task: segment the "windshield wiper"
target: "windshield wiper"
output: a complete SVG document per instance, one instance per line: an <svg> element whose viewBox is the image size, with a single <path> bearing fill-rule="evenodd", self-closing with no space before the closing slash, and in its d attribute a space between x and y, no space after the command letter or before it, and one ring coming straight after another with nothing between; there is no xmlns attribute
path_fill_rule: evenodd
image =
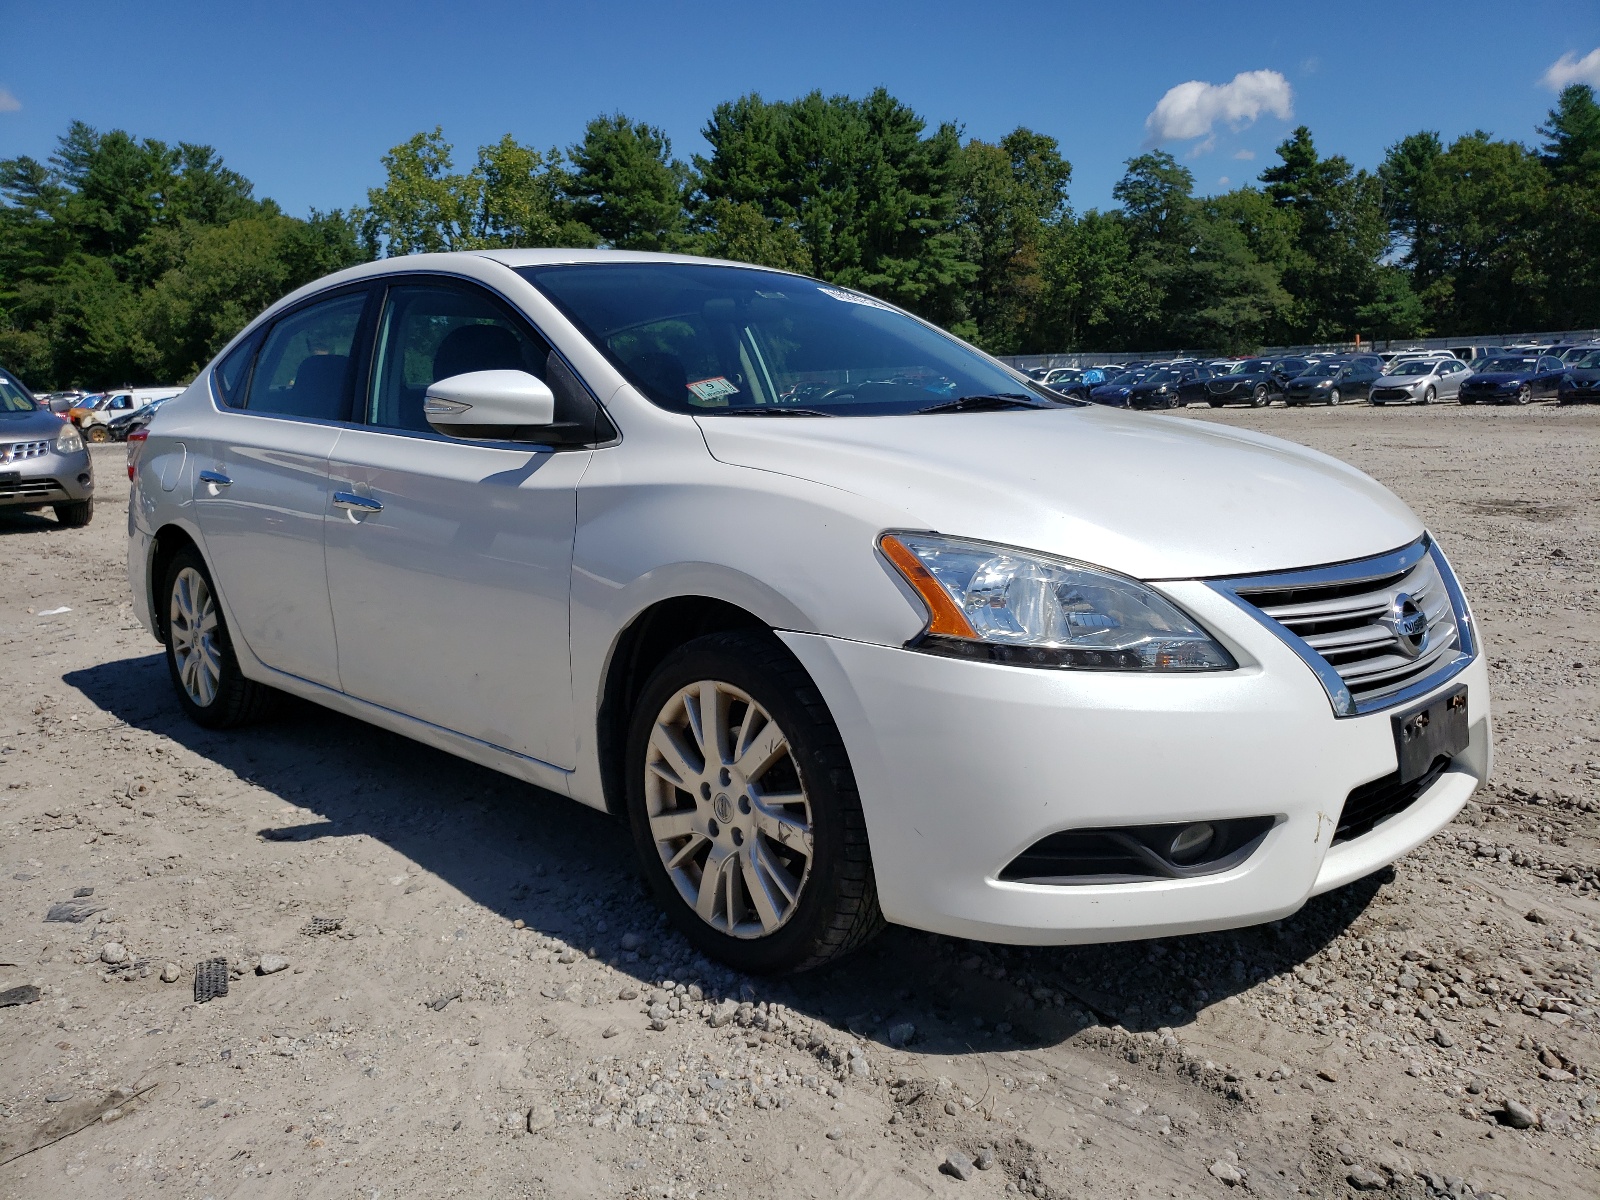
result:
<svg viewBox="0 0 1600 1200"><path fill-rule="evenodd" d="M835 414L815 409L799 407L757 406L697 411L695 415L754 417L831 417Z"/></svg>
<svg viewBox="0 0 1600 1200"><path fill-rule="evenodd" d="M964 396L953 400L916 410L916 414L926 414L971 411L996 411L1019 408L1049 408L1053 405L1034 401L1021 393Z"/></svg>

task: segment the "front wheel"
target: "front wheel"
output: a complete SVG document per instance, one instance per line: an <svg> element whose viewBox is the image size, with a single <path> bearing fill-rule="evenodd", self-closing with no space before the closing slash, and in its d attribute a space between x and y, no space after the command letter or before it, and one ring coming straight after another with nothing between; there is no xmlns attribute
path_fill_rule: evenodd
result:
<svg viewBox="0 0 1600 1200"><path fill-rule="evenodd" d="M747 973L776 974L812 969L862 946L882 928L862 807L841 736L815 686L792 655L770 635L725 632L696 639L671 654L647 682L632 719L627 748L627 810L633 839L654 892L685 935L701 951Z"/></svg>
<svg viewBox="0 0 1600 1200"><path fill-rule="evenodd" d="M1341 394L1337 388L1330 390L1328 401L1329 406L1338 406L1341 402Z"/></svg>
<svg viewBox="0 0 1600 1200"><path fill-rule="evenodd" d="M1422 405L1429 405L1433 403L1436 397L1436 389L1429 385L1424 394L1422 400Z"/></svg>
<svg viewBox="0 0 1600 1200"><path fill-rule="evenodd" d="M1223 401L1213 399L1208 401L1209 405L1214 408L1219 408L1223 407L1224 403Z"/></svg>
<svg viewBox="0 0 1600 1200"><path fill-rule="evenodd" d="M198 725L213 729L233 728L263 718L276 709L282 693L246 678L240 671L209 571L196 551L187 549L180 551L168 566L162 591L169 674L183 709Z"/></svg>
<svg viewBox="0 0 1600 1200"><path fill-rule="evenodd" d="M60 528L81 528L86 526L92 521L94 510L94 500L92 498L79 502L65 502L52 506Z"/></svg>
<svg viewBox="0 0 1600 1200"><path fill-rule="evenodd" d="M1532 396L1531 386L1523 385L1517 392L1515 398L1515 403L1519 405L1525 405L1531 402Z"/></svg>
<svg viewBox="0 0 1600 1200"><path fill-rule="evenodd" d="M1268 406L1270 398L1268 390L1264 385L1258 385L1254 390L1251 397L1251 405L1256 408Z"/></svg>
<svg viewBox="0 0 1600 1200"><path fill-rule="evenodd" d="M96 444L102 444L112 442L112 436L108 428L103 425L91 425L84 433L84 440Z"/></svg>

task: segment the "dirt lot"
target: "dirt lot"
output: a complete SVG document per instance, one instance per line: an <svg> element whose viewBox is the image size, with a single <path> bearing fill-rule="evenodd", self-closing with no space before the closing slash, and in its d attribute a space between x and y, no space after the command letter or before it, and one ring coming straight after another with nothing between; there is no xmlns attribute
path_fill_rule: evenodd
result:
<svg viewBox="0 0 1600 1200"><path fill-rule="evenodd" d="M1352 461L1399 491L1439 535L1467 585L1488 641L1497 712L1497 776L1460 821L1393 869L1317 901L1278 925L1232 933L1085 949L1015 950L893 930L868 953L829 972L781 983L738 978L692 955L642 895L621 832L600 815L309 705L243 734L209 735L179 715L157 647L132 619L124 575L122 447L96 450L102 511L86 531L56 531L48 516L0 518L0 624L9 684L0 722L0 989L34 984L40 998L0 1010L0 1194L17 1197L490 1196L1070 1197L1276 1195L1595 1197L1600 1187L1600 410L1426 408L1190 412L1286 435ZM194 1004L194 965L220 955L234 967L227 996ZM45 920L52 906L73 900L88 912L78 923Z"/></svg>

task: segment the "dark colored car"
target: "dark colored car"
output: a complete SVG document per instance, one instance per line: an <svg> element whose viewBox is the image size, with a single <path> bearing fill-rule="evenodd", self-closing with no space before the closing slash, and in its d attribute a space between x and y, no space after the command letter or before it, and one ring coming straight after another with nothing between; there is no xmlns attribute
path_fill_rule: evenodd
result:
<svg viewBox="0 0 1600 1200"><path fill-rule="evenodd" d="M1462 384L1458 397L1460 404L1491 403L1508 403L1525 404L1534 399L1556 396L1561 379L1569 367L1558 357L1542 354L1497 357L1489 359Z"/></svg>
<svg viewBox="0 0 1600 1200"><path fill-rule="evenodd" d="M1114 407L1128 407L1128 398L1134 386L1142 380L1147 372L1139 370L1125 372L1110 379L1105 383L1091 389L1087 398L1094 403Z"/></svg>
<svg viewBox="0 0 1600 1200"><path fill-rule="evenodd" d="M1573 346L1559 356L1570 366L1600 351L1600 344L1594 343L1588 343Z"/></svg>
<svg viewBox="0 0 1600 1200"><path fill-rule="evenodd" d="M1276 399L1283 399L1288 382L1311 365L1307 359L1292 356L1280 358L1251 358L1235 364L1224 373L1217 375L1207 382L1205 399L1215 408L1231 403L1244 403L1256 407L1266 406Z"/></svg>
<svg viewBox="0 0 1600 1200"><path fill-rule="evenodd" d="M1153 371L1133 386L1128 395L1128 407L1139 409L1171 409L1206 399L1206 385L1213 375L1211 367L1199 364L1184 364Z"/></svg>
<svg viewBox="0 0 1600 1200"><path fill-rule="evenodd" d="M132 431L145 427L158 409L172 397L166 397L129 412L118 414L107 421L106 426L113 441L125 442Z"/></svg>
<svg viewBox="0 0 1600 1200"><path fill-rule="evenodd" d="M1557 404L1600 403L1600 349L1595 349L1585 356L1569 364L1558 385Z"/></svg>
<svg viewBox="0 0 1600 1200"><path fill-rule="evenodd" d="M1291 380L1285 388L1285 403L1290 406L1318 403L1336 405L1346 400L1368 398L1373 383L1380 377L1381 360L1374 356L1363 356L1358 360L1334 359L1315 364Z"/></svg>

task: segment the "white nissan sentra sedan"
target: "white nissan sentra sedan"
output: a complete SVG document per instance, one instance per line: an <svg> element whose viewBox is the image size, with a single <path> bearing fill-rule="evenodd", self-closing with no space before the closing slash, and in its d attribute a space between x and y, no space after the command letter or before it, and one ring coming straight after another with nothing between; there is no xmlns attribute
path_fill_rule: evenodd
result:
<svg viewBox="0 0 1600 1200"><path fill-rule="evenodd" d="M692 258L602 251L531 250L422 255L364 265L303 288L266 311L155 417L137 461L130 507L129 578L141 618L165 647L179 702L203 726L225 728L263 715L282 692L311 700L626 818L659 899L699 948L747 971L813 967L864 943L885 921L994 942L1049 944L1144 938L1271 921L1406 854L1454 817L1491 765L1486 662L1467 602L1441 549L1415 515L1384 487L1338 460L1254 432L1070 403L934 327L870 296L793 274Z"/></svg>

